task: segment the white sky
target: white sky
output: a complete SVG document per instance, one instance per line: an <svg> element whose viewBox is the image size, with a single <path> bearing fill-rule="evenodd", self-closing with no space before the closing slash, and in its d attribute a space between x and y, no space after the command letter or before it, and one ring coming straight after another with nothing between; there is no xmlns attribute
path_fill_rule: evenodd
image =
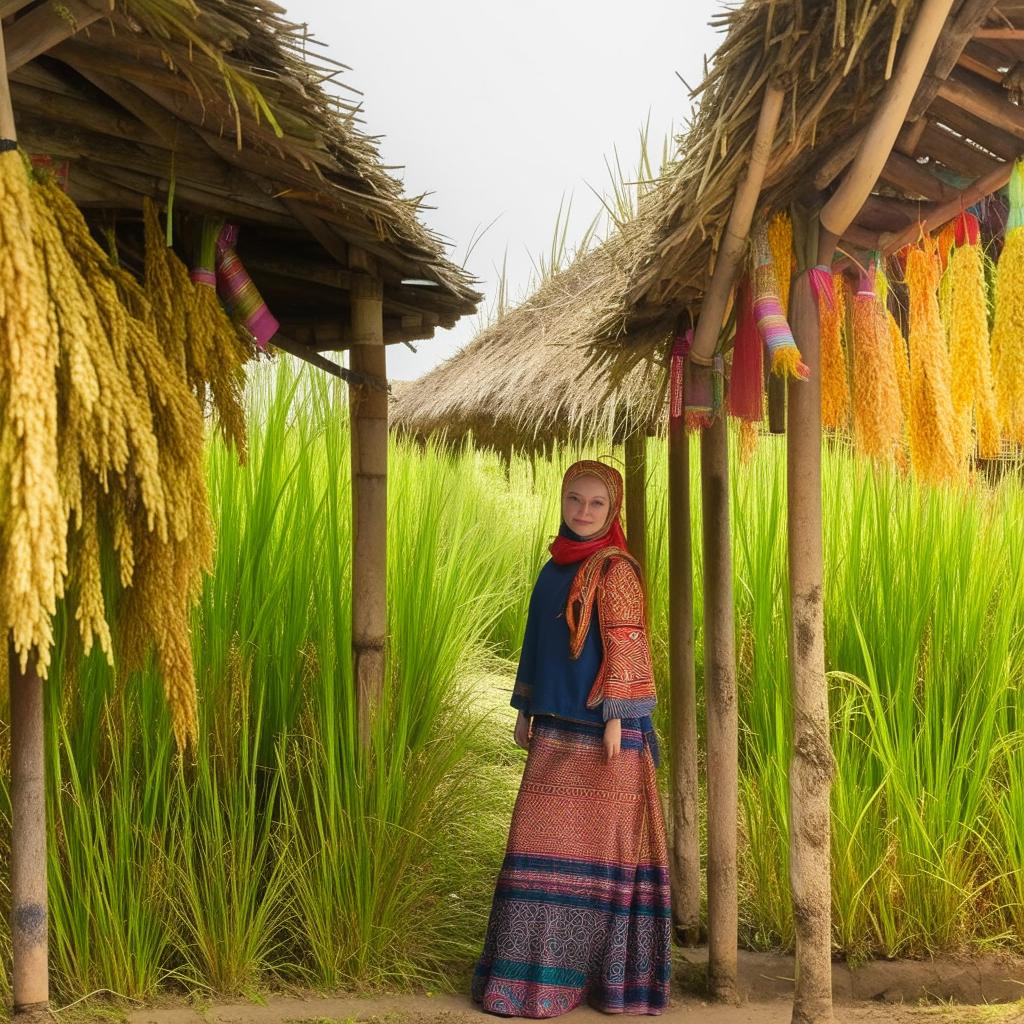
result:
<svg viewBox="0 0 1024 1024"><path fill-rule="evenodd" d="M627 4L598 0L379 0L362 4L316 0L281 0L291 20L307 23L330 57L352 67L343 80L363 93L365 129L379 138L382 158L405 183L407 194L430 193L424 222L452 243L451 258L463 264L470 239L497 218L473 250L466 266L481 281L487 307L507 250L507 282L513 301L525 297L534 256L549 249L561 199L573 199L570 240L577 239L600 207L589 185L604 193L609 178L604 164L616 148L625 167L634 168L639 152L639 129L649 119L652 148L660 154L661 140L670 127L681 128L690 107L686 90L676 73L693 87L702 79L704 55L713 52L721 37L707 26L718 0L635 0ZM469 316L454 329L417 344L418 355L401 345L388 346L389 377L414 380L469 341L480 324Z"/></svg>

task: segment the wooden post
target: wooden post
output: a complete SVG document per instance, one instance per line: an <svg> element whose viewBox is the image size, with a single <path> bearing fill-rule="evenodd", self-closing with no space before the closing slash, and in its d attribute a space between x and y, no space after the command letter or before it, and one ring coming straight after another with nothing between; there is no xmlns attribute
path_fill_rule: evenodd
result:
<svg viewBox="0 0 1024 1024"><path fill-rule="evenodd" d="M29 671L21 672L12 643L8 651L11 725L11 800L12 822L11 859L11 927L13 954L13 1000L15 1016L21 1020L48 1017L48 925L43 684L30 661Z"/></svg>
<svg viewBox="0 0 1024 1024"><path fill-rule="evenodd" d="M48 1017L48 922L45 768L43 683L36 673L34 656L30 656L26 672L22 672L12 641L8 638L8 660L11 736L11 913L13 1010L16 1018L26 1020ZM0 24L0 139L16 141L16 128L11 104L4 34Z"/></svg>
<svg viewBox="0 0 1024 1024"><path fill-rule="evenodd" d="M646 512L646 436L642 431L630 435L625 442L625 480L626 532L630 553L637 559L646 578L647 567Z"/></svg>
<svg viewBox="0 0 1024 1024"><path fill-rule="evenodd" d="M834 769L829 730L828 690L825 678L821 469L820 348L818 308L806 271L796 278L791 293L790 322L803 359L811 371L809 381L790 381L787 441L788 556L791 605L790 656L794 738L789 773L790 813L790 876L796 932L796 980L793 1021L818 1024L832 1020L830 835L830 788Z"/></svg>
<svg viewBox="0 0 1024 1024"><path fill-rule="evenodd" d="M778 435L784 434L786 430L786 384L784 379L771 372L769 361L765 359L765 380L767 396L768 428L770 433Z"/></svg>
<svg viewBox="0 0 1024 1024"><path fill-rule="evenodd" d="M693 576L690 500L689 439L681 419L670 422L668 439L669 589L669 639L671 778L671 869L673 920L677 938L686 945L695 946L700 940L700 878L697 704L694 640Z"/></svg>
<svg viewBox="0 0 1024 1024"><path fill-rule="evenodd" d="M728 445L727 420L723 411L701 435L701 467L704 568L704 654L707 733L707 828L708 842L707 875L709 946L708 980L710 993L719 1000L738 1002L737 971L738 921L737 867L738 775L738 723L732 568L730 545Z"/></svg>
<svg viewBox="0 0 1024 1024"><path fill-rule="evenodd" d="M384 685L387 608L386 593L387 543L388 394L381 389L349 384L351 440L352 522L352 650L358 705L360 739L368 742L373 711ZM383 335L382 283L366 273L355 273L350 298L353 340L350 352L350 369L382 381L386 379L386 356Z"/></svg>

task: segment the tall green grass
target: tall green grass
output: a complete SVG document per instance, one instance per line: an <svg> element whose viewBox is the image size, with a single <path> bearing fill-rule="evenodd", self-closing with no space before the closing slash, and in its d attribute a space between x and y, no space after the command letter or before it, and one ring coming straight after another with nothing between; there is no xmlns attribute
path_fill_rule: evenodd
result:
<svg viewBox="0 0 1024 1024"><path fill-rule="evenodd" d="M58 1000L104 989L143 999L165 986L244 995L274 983L304 983L327 989L460 985L480 946L523 754L511 747L508 699L532 584L556 528L561 471L573 458L606 454L606 446L503 465L491 454L392 443L389 488L389 679L367 751L358 749L350 656L348 429L343 393L319 377L294 373L284 364L254 380L250 393L251 463L242 470L216 440L209 448L209 478L219 536L216 565L193 620L202 736L194 756L183 762L173 751L158 679L152 671L118 680L97 655L80 662L61 623L57 668L47 686L52 966ZM1019 683L1024 666L1023 491L1017 480L938 492L871 469L841 452L825 452L826 639L836 776L833 794L833 912L835 949L852 958L991 946L1024 949L1024 710ZM789 719L784 451L767 437L749 464L734 471L732 505L740 705L741 897L743 940L752 947L787 948L794 942L787 880ZM662 445L649 444L648 582L655 665L663 690L658 723L667 709L667 473ZM701 672L700 512L694 503L698 680ZM6 770L0 782L0 816L10 821ZM696 497L699 467L695 447L690 467ZM9 830L2 831L0 857L6 861Z"/></svg>

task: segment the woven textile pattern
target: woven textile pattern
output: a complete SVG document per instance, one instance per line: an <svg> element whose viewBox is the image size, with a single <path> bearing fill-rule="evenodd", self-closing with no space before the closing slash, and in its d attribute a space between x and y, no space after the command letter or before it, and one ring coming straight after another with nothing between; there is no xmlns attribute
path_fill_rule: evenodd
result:
<svg viewBox="0 0 1024 1024"><path fill-rule="evenodd" d="M485 1010L499 1015L544 1018L560 1015L585 1001L606 1012L659 1014L667 1004L669 992L671 917L665 833L651 753L634 721L623 721L621 753L609 762L603 757L602 728L543 717L536 718L529 754L513 817L504 864L500 873L482 955L473 979L473 997Z"/></svg>

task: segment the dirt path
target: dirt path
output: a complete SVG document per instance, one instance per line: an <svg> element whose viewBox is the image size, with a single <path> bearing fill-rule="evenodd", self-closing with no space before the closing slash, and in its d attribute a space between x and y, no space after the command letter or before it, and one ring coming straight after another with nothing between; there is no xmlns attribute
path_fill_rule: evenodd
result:
<svg viewBox="0 0 1024 1024"><path fill-rule="evenodd" d="M354 998L272 997L264 1005L244 1004L221 1004L198 1009L178 1005L134 1011L127 1016L127 1024L356 1024L494 1024L499 1019L475 1010L467 998L455 996L397 996L368 999ZM835 1024L1024 1024L1024 1001L1011 1005L980 1007L914 1007L879 1004L836 1004ZM747 1003L738 1007L711 1005L696 999L678 1000L659 1020L668 1024L790 1024L791 1004L785 1000ZM595 1024L608 1021L607 1015L583 1007L561 1018L572 1024Z"/></svg>

